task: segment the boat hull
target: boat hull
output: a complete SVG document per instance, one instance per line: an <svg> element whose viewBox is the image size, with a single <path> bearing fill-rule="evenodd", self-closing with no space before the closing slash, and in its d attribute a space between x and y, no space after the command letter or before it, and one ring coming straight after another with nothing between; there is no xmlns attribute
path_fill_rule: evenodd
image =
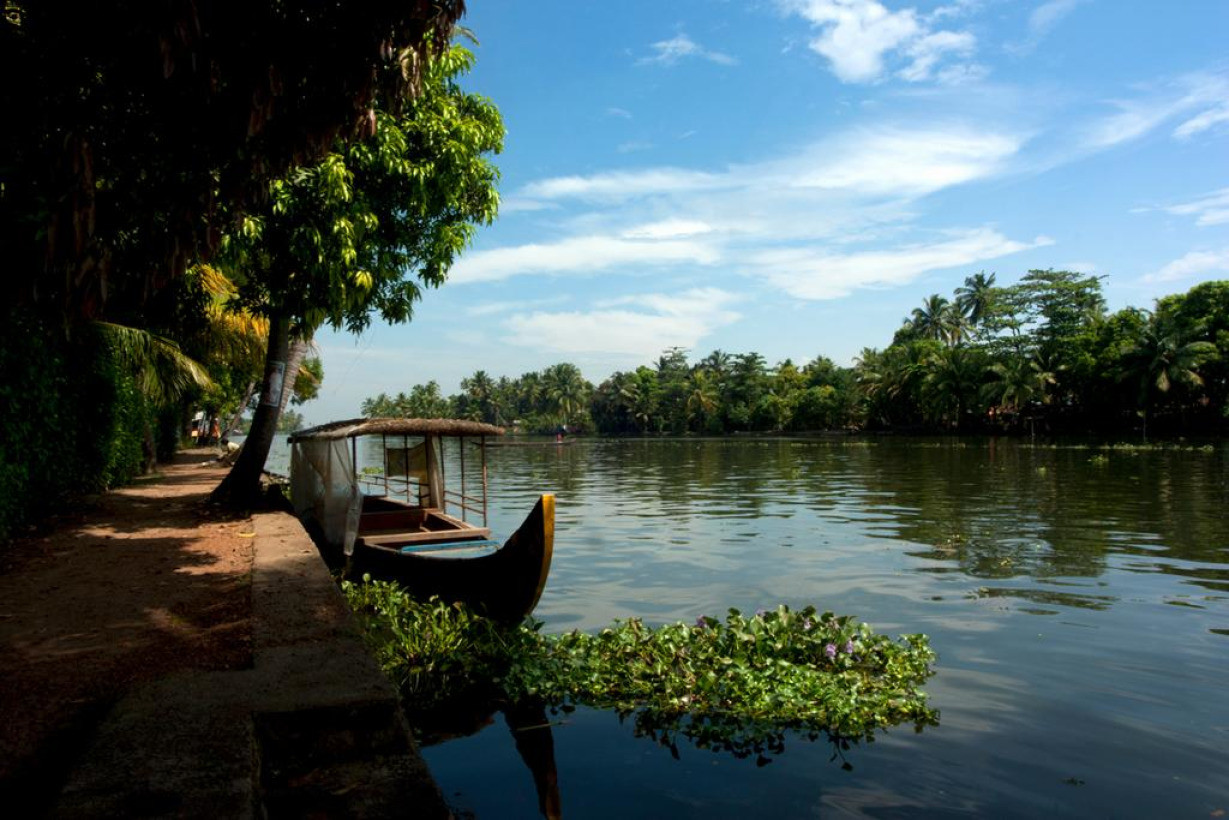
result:
<svg viewBox="0 0 1229 820"><path fill-rule="evenodd" d="M377 579L396 581L420 598L437 596L444 600L463 602L495 619L507 622L518 622L533 611L545 586L553 554L554 526L554 495L546 494L541 497L522 525L500 548L488 554L474 557L447 557L447 553L427 551L402 551L399 547L368 543L361 535L356 542L351 561L351 575L368 574ZM459 540L466 533L457 532Z"/></svg>

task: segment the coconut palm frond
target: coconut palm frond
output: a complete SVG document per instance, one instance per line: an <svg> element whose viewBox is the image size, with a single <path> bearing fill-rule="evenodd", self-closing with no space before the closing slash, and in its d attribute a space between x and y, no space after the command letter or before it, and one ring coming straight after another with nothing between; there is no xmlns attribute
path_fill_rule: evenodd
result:
<svg viewBox="0 0 1229 820"><path fill-rule="evenodd" d="M211 354L233 363L245 363L257 369L264 360L269 324L267 319L234 307L234 299L238 292L236 286L224 273L209 265L198 265L191 272L201 290L209 297L204 311L208 322L208 347Z"/></svg>
<svg viewBox="0 0 1229 820"><path fill-rule="evenodd" d="M94 322L95 327L120 361L133 372L140 390L155 403L170 403L192 388L208 388L213 384L204 368L197 362L183 353L175 342L141 329L107 322Z"/></svg>

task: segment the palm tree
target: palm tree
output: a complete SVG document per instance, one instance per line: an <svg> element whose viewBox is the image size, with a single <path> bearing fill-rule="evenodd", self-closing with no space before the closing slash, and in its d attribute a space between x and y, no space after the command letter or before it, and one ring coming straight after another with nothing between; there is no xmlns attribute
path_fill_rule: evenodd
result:
<svg viewBox="0 0 1229 820"><path fill-rule="evenodd" d="M462 380L461 388L472 409L469 413L478 420L499 424L498 414L494 405L495 383L484 370L478 370L470 377Z"/></svg>
<svg viewBox="0 0 1229 820"><path fill-rule="evenodd" d="M560 418L563 424L568 424L576 415L586 401L589 386L575 365L568 363L560 363L548 367L543 374L543 392L552 409Z"/></svg>
<svg viewBox="0 0 1229 820"><path fill-rule="evenodd" d="M996 274L992 273L988 276L983 272L964 278L964 286L956 289L956 303L974 327L979 326L991 310Z"/></svg>
<svg viewBox="0 0 1229 820"><path fill-rule="evenodd" d="M718 397L716 379L709 371L698 368L690 374L690 389L686 401L687 418L689 422L696 421L699 429L703 429L717 407Z"/></svg>
<svg viewBox="0 0 1229 820"><path fill-rule="evenodd" d="M952 336L952 314L949 300L938 294L933 294L925 299L922 306L913 310L909 321L913 329L920 338L949 342Z"/></svg>
<svg viewBox="0 0 1229 820"><path fill-rule="evenodd" d="M954 418L954 426L957 431L961 428L965 413L977 393L984 368L982 364L982 354L968 347L947 347L928 359L924 385L928 406L938 418L946 418L950 410Z"/></svg>
<svg viewBox="0 0 1229 820"><path fill-rule="evenodd" d="M698 367L702 368L711 372L716 376L719 381L725 377L729 372L732 360L731 355L724 352L719 349L712 352L698 363Z"/></svg>
<svg viewBox="0 0 1229 820"><path fill-rule="evenodd" d="M1150 321L1142 327L1139 339L1124 352L1122 378L1138 380L1140 412L1143 422L1143 434L1146 441L1148 412L1152 404L1155 393L1167 394L1174 384L1198 387L1203 386L1203 378L1198 372L1199 366L1218 357L1217 347L1213 343L1205 341L1187 341L1181 331L1170 322L1149 313Z"/></svg>
<svg viewBox="0 0 1229 820"><path fill-rule="evenodd" d="M184 354L177 343L165 337L134 327L98 321L91 324L120 362L129 368L134 375L138 389L155 404L167 404L177 400L192 388L208 388L212 382L201 364Z"/></svg>
<svg viewBox="0 0 1229 820"><path fill-rule="evenodd" d="M1045 366L1037 354L1027 358L1012 356L987 368L986 373L990 380L983 385L981 393L983 400L992 403L995 408L1014 417L1017 424L1023 421L1020 415L1021 410L1033 403L1049 404L1052 398L1049 387L1057 383L1056 373Z"/></svg>

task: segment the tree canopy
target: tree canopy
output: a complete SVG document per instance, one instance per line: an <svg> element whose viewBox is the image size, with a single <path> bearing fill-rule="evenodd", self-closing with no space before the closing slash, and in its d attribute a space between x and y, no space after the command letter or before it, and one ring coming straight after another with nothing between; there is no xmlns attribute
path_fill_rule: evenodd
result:
<svg viewBox="0 0 1229 820"><path fill-rule="evenodd" d="M7 124L0 137L0 254L26 285L19 296L50 306L69 320L102 316L107 301L141 302L180 276L191 262L210 254L228 221L267 195L269 181L296 165L311 164L343 141L373 133L376 107L395 116L418 87L428 56L447 47L453 24L464 11L463 0L380 1L364 4L360 13L350 4L328 0L255 0L251 2L122 0L103 4L10 0L0 21L0 68L7 80L0 89L0 111Z"/></svg>
<svg viewBox="0 0 1229 820"><path fill-rule="evenodd" d="M338 144L315 165L298 168L270 183L267 201L243 216L235 230L223 239L221 257L237 286L234 306L268 318L270 327L263 392L244 451L215 497L246 501L253 499L276 424L276 416L290 336L306 340L322 323L360 333L375 315L388 322L408 322L424 287L438 286L479 225L493 221L498 209L497 170L489 157L501 150L504 130L498 111L487 99L463 91L457 80L473 63L473 54L455 44L423 66L419 95L398 113L376 110L374 133L366 139Z"/></svg>
<svg viewBox="0 0 1229 820"><path fill-rule="evenodd" d="M879 429L934 432L1146 433L1150 430L1182 435L1225 432L1229 423L1229 282L1206 282L1158 301L1155 311L1128 308L1106 315L1099 278L1070 271L1031 271L1013 285L996 287L994 274L970 275L951 300L934 293L907 319L886 349L865 348L851 367L841 367L822 355L799 365L787 359L772 366L758 353L733 354L718 350L689 364L687 350L668 348L654 364L613 374L592 389L582 408L568 407L568 425L608 433L706 433ZM575 366L557 365L516 379L494 378L482 370L462 382L463 393L446 399L432 381L432 403L413 402L414 410L500 423L518 419L531 431L550 432L566 415L549 386L552 374ZM364 403L363 412L378 415L404 405L382 396Z"/></svg>

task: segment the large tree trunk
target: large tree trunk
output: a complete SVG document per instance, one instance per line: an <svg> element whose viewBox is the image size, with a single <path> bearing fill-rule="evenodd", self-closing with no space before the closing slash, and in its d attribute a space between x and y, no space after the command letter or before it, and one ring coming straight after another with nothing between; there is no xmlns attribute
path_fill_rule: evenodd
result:
<svg viewBox="0 0 1229 820"><path fill-rule="evenodd" d="M283 413L294 393L294 386L300 371L302 364L311 345L308 341L296 339L289 344L285 371L286 377L283 384L283 389L279 404L279 414Z"/></svg>
<svg viewBox="0 0 1229 820"><path fill-rule="evenodd" d="M260 402L255 412L250 430L235 465L212 494L211 500L245 510L261 503L261 478L267 457L272 444L281 410L284 385L294 377L286 367L289 349L289 321L285 316L275 315L270 318L265 371L262 383Z"/></svg>

